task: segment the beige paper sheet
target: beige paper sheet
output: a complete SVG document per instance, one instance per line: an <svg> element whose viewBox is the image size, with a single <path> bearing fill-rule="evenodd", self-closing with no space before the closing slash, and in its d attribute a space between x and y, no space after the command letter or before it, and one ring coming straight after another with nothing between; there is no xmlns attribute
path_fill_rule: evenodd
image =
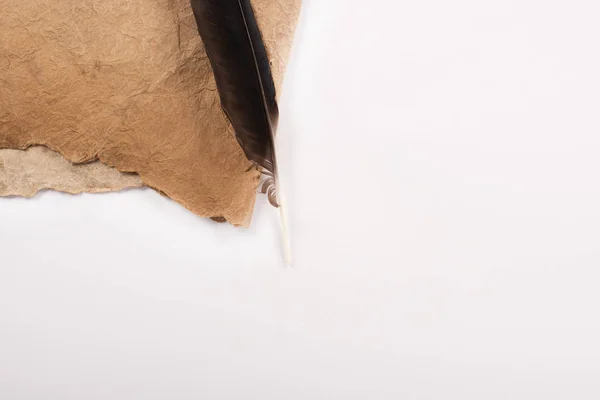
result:
<svg viewBox="0 0 600 400"><path fill-rule="evenodd" d="M198 35L188 0L0 0L0 149L24 149L34 145L43 145L59 153L70 162L56 163L52 173L43 172L58 155L51 151L18 152L19 162L15 162L14 150L0 150L0 160L6 160L5 152L12 151L11 169L0 167L0 186L11 186L0 193L30 196L35 187L67 191L119 190L133 184L132 174L123 174L117 178L113 168L98 168L101 163L123 172L138 173L145 184L159 190L197 214L209 217L222 217L234 225L249 226L259 177L243 154L221 109L210 66ZM279 90L292 40L301 0L252 0L273 66L273 73ZM85 169L95 169L95 180L73 187L73 162L85 176ZM28 176L29 181L25 182L14 176Z"/></svg>
<svg viewBox="0 0 600 400"><path fill-rule="evenodd" d="M122 173L113 168L99 162L95 162L83 164L72 164L59 154L42 146L33 146L24 151L7 149L0 151L0 196L14 196L33 197L39 190L52 189L73 194L85 192L95 193L122 190L128 188L143 187L143 182L138 174L130 173Z"/></svg>

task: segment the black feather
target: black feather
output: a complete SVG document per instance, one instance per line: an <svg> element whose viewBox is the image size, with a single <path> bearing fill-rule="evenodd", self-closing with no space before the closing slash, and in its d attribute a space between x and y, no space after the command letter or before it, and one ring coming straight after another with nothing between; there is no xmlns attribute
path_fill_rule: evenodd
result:
<svg viewBox="0 0 600 400"><path fill-rule="evenodd" d="M203 42L213 70L222 106L233 127L237 139L248 159L266 170L268 175L277 176L274 146L274 137L278 119L278 108L276 100L275 86L266 49L251 5L249 0L190 0L196 20L199 33ZM269 196L272 203L276 204L275 196ZM269 179L273 184L275 179Z"/></svg>

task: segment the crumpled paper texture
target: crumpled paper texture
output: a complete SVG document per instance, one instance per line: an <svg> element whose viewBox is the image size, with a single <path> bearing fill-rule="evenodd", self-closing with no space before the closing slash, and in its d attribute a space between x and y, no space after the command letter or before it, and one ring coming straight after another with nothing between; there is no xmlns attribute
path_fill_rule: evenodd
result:
<svg viewBox="0 0 600 400"><path fill-rule="evenodd" d="M68 162L52 172L53 180L43 173L39 173L44 185L33 183L30 171L47 168L49 160L57 156L50 151L20 151L22 170L0 168L0 186L10 185L11 194L29 195L35 186L67 191L72 183L73 164L87 163L80 166L95 169L99 163L125 173L117 180L109 167L105 180L97 177L98 184L84 184L73 190L96 191L102 189L118 190L129 185L133 173L138 174L145 184L162 192L198 215L223 218L235 225L249 226L260 175L245 157L221 108L211 69L199 37L188 0L0 0L0 148L21 150L39 144L60 153ZM272 63L274 77L279 90L292 41L295 24L300 8L300 0L252 0ZM25 183L14 177L29 175L30 181ZM7 150L0 150L0 159L4 158Z"/></svg>
<svg viewBox="0 0 600 400"><path fill-rule="evenodd" d="M8 149L0 150L0 170L2 174L2 180L0 180L0 196L14 196L33 197L39 190L52 189L72 194L78 194L84 192L96 193L122 190L128 188L138 188L143 186L143 182L137 173L123 173L100 162L95 162L83 164L72 164L59 154L43 146L33 146L25 151ZM60 177L60 185L56 185L56 177Z"/></svg>

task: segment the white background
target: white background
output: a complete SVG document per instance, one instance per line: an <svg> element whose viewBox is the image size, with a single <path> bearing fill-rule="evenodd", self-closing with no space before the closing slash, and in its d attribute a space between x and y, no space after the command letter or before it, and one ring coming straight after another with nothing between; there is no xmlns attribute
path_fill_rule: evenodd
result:
<svg viewBox="0 0 600 400"><path fill-rule="evenodd" d="M600 95L599 8L596 1L482 0L363 1L307 0L282 98L281 138L293 235L294 268L281 267L277 213L261 198L250 230L236 229L199 218L148 189L107 195L70 196L45 191L32 200L0 199L0 398L57 400L210 399L302 400L325 399L600 399L600 328L598 310L600 298Z"/></svg>

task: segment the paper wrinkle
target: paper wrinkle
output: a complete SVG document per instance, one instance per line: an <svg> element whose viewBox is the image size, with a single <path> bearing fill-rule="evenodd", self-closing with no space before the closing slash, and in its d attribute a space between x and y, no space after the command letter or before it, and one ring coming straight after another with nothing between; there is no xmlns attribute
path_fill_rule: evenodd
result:
<svg viewBox="0 0 600 400"><path fill-rule="evenodd" d="M223 218L235 225L248 226L251 219L259 176L245 157L221 108L211 69L199 37L188 0L4 0L0 0L0 146L0 158L4 165L0 172L0 196L10 194L30 196L33 190L47 188L71 192L116 190L137 185L132 174L115 174L116 170L139 174L144 183L167 195L198 215ZM300 0L253 0L253 4L271 60L276 86L280 88L300 6ZM9 149L24 149L34 145L44 145L58 153L37 146L23 152ZM85 165L73 164L97 160Z"/></svg>

